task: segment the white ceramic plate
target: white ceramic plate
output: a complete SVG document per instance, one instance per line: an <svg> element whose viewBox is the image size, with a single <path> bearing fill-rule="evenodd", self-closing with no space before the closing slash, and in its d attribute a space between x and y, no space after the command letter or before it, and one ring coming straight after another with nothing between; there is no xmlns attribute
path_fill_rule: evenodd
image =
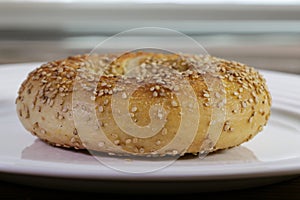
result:
<svg viewBox="0 0 300 200"><path fill-rule="evenodd" d="M25 64L5 65L0 66L0 156L0 179L44 187L101 191L136 192L161 192L214 191L232 189L238 189L268 184L291 178L300 174L300 105L300 76L268 71L261 71L267 80L273 99L272 115L269 122L263 131L252 140L238 147L208 155L202 160L196 157L180 159L168 167L151 173L143 173L137 174L120 172L104 166L87 153L71 151L50 146L42 142L23 129L16 115L14 102L17 95L17 91L21 83L25 78L30 70L40 65L40 63L29 63Z"/></svg>

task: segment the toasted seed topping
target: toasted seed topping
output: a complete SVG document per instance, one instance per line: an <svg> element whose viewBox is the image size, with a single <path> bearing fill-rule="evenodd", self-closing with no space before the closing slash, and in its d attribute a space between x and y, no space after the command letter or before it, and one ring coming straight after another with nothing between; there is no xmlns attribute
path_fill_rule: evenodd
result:
<svg viewBox="0 0 300 200"><path fill-rule="evenodd" d="M216 73L214 77L221 79L225 82L225 86L231 87L233 81L239 84L235 89L233 95L240 99L240 106L232 110L232 113L238 113L240 108L250 108L254 109L254 103L270 103L269 97L263 98L261 94L266 90L265 86L258 79L263 79L254 70L241 64L207 56L193 56L187 59L184 55L180 55L175 59L171 60L152 57L151 56L140 64L140 72L134 77L124 76L124 81L128 84L134 84L149 81L149 74L152 74L150 92L153 97L162 97L168 95L168 92L179 91L180 82L176 82L177 78L187 78L187 80L197 79L209 73ZM102 57L99 61L98 69L94 68L87 62L89 56L77 56L68 58L70 60L52 62L44 65L40 68L33 72L31 78L40 88L33 103L27 106L23 111L19 109L19 115L30 118L29 107L34 110L35 106L40 113L42 103L51 107L58 104L62 100L66 100L66 96L73 92L73 85L74 79L83 80L82 87L93 94L90 98L95 101L97 96L100 102L104 101L102 105L98 107L99 112L103 112L106 105L108 105L110 97L106 96L120 92L121 98L126 99L130 95L124 92L125 87L120 86L116 87L110 80L114 78L122 78L125 72L121 67L123 63L118 63L114 66L108 64L112 62L112 57L106 58ZM206 88L206 92L196 91L198 97L203 95L205 98L201 106L215 106L211 99L221 97L220 93L214 93ZM61 120L70 115L69 109L62 103L60 109L57 113L56 118ZM94 91L93 82L98 81L99 76L94 76L100 73L104 72L103 77L99 83L98 87ZM113 134L113 142L117 145L121 143L121 135ZM129 139L123 141L127 144L141 142L137 138ZM234 131L228 121L224 126L224 131ZM137 110L135 106L131 108L131 117L135 117ZM137 146L137 152L143 152L148 148ZM178 107L179 103L172 99L171 104L172 107ZM26 93L33 95L32 90L27 84ZM157 117L162 120L165 114L158 111ZM216 105L220 107L224 106L223 102L217 101ZM167 134L167 130L165 127L161 132L162 136ZM262 109L257 112L263 116L266 112ZM254 115L248 118L249 123L253 122ZM54 100L56 96L61 96L58 101ZM74 129L72 134L77 135L77 130ZM238 72L233 68L237 66L239 67ZM156 144L162 142L159 140L155 140ZM258 129L263 129L257 124ZM244 101L243 97L249 97ZM71 140L76 142L73 136ZM189 105L190 109L195 106ZM118 56L111 56L116 58ZM102 122L99 123L104 126ZM252 96L249 96L250 92Z"/></svg>
<svg viewBox="0 0 300 200"><path fill-rule="evenodd" d="M122 94L122 98L125 99L127 98L127 95L124 91Z"/></svg>
<svg viewBox="0 0 300 200"><path fill-rule="evenodd" d="M104 110L103 106L99 106L98 109L98 110L101 114Z"/></svg>
<svg viewBox="0 0 300 200"><path fill-rule="evenodd" d="M207 93L204 93L203 96L209 98L211 96Z"/></svg>
<svg viewBox="0 0 300 200"><path fill-rule="evenodd" d="M173 107L178 107L178 105L177 101L173 100L172 99L171 104Z"/></svg>
<svg viewBox="0 0 300 200"><path fill-rule="evenodd" d="M130 139L126 139L125 142L127 144L129 144L133 141Z"/></svg>
<svg viewBox="0 0 300 200"><path fill-rule="evenodd" d="M228 131L230 129L230 125L229 124L225 124L224 128L223 129L224 131Z"/></svg>
<svg viewBox="0 0 300 200"><path fill-rule="evenodd" d="M167 131L168 132L166 128L163 128L162 133L162 135L167 135Z"/></svg>
<svg viewBox="0 0 300 200"><path fill-rule="evenodd" d="M132 142L135 143L139 142L138 141L138 139L137 138L133 138Z"/></svg>
<svg viewBox="0 0 300 200"><path fill-rule="evenodd" d="M248 120L248 121L250 124L253 120L253 116L251 116Z"/></svg>
<svg viewBox="0 0 300 200"><path fill-rule="evenodd" d="M139 151L140 153L144 153L145 152L144 148L140 148Z"/></svg>
<svg viewBox="0 0 300 200"><path fill-rule="evenodd" d="M137 111L137 107L132 107L131 112L133 112L133 113Z"/></svg>
<svg viewBox="0 0 300 200"><path fill-rule="evenodd" d="M103 103L105 105L107 105L109 102L108 98L107 100L106 98Z"/></svg>

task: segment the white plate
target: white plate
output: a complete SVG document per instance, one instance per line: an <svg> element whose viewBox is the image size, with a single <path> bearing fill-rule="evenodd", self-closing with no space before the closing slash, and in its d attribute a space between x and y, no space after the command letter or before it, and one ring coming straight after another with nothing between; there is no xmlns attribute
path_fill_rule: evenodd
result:
<svg viewBox="0 0 300 200"><path fill-rule="evenodd" d="M273 99L272 113L269 123L262 132L250 141L235 148L209 155L202 160L196 157L180 159L168 167L151 173L134 174L117 171L103 165L87 153L71 151L50 146L42 142L24 130L17 117L14 103L19 86L30 70L40 65L40 63L29 63L25 64L5 65L0 67L0 137L0 179L44 187L84 190L130 192L163 192L212 191L243 188L268 184L291 178L300 174L300 91L300 76L268 71L261 71L267 80Z"/></svg>

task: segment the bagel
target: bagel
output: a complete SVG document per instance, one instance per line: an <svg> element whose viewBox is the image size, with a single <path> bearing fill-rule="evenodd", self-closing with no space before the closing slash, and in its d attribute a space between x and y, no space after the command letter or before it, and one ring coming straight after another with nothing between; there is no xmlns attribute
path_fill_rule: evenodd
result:
<svg viewBox="0 0 300 200"><path fill-rule="evenodd" d="M49 144L60 147L80 149L85 149L112 154L155 155L184 155L188 153L197 154L205 148L212 152L237 146L249 140L262 131L270 116L271 96L265 80L261 74L254 68L238 62L226 60L209 55L173 54L146 52L141 51L122 54L94 55L81 55L71 56L65 59L49 62L32 71L20 86L16 100L16 110L20 121L26 130Z"/></svg>

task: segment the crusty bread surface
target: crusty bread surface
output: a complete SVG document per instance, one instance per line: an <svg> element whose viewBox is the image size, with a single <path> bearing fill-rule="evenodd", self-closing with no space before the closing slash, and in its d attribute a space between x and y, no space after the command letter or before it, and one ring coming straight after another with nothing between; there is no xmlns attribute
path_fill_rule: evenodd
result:
<svg viewBox="0 0 300 200"><path fill-rule="evenodd" d="M71 147L77 149L88 149L102 152L140 155L153 154L164 155L170 152L173 154L198 153L208 139L213 144L211 151L235 147L249 140L262 131L267 122L270 115L271 97L264 78L256 69L238 62L226 60L211 56L152 53L148 52L134 52L121 55L117 54L105 55L84 55L72 56L65 59L49 62L29 73L27 78L20 87L16 101L16 110L23 127L34 135L52 145L63 147ZM159 129L150 136L143 135L141 130L150 124ZM215 123L221 123L221 129L211 139L210 128ZM123 110L113 106L113 102L129 106ZM185 90L192 89L193 93L180 94L180 86ZM193 97L197 105L185 105L184 101L193 102ZM120 113L126 110L128 122ZM215 119L219 116L213 112L221 114L222 119ZM180 128L183 130L180 136L177 135ZM132 88L132 93L127 92L128 88ZM134 130L128 126L139 127ZM135 133L128 133L131 129ZM214 84L208 83L215 80Z"/></svg>

